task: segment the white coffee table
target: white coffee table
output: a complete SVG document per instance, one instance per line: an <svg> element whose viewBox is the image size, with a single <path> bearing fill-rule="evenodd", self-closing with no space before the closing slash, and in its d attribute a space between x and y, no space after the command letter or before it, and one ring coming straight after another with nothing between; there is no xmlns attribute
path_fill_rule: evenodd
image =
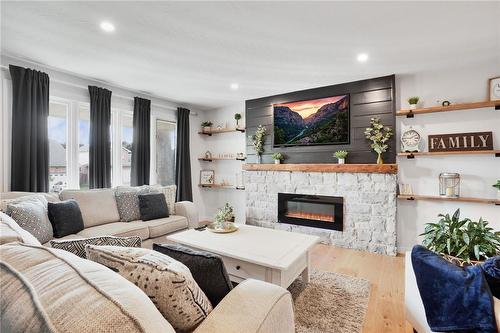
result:
<svg viewBox="0 0 500 333"><path fill-rule="evenodd" d="M310 252L313 245L319 242L319 237L299 233L295 233L247 225L238 225L239 230L233 233L223 234L214 233L207 230L199 231L192 229L167 236L167 240L193 248L215 253L222 257L231 281L238 282L251 278L266 281L287 288L301 273L303 280L309 282Z"/></svg>

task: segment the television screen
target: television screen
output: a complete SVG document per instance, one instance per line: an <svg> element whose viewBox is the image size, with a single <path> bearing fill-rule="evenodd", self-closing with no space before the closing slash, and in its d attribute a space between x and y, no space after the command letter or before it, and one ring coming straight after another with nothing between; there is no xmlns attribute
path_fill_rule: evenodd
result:
<svg viewBox="0 0 500 333"><path fill-rule="evenodd" d="M274 146L315 145L324 144L328 144L332 145L349 143L349 95L340 95L338 96L273 105L274 113Z"/></svg>

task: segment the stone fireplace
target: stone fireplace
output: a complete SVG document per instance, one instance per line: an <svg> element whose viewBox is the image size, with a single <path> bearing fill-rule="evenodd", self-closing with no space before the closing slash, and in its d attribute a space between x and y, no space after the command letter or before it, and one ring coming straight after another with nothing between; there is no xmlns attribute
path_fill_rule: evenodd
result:
<svg viewBox="0 0 500 333"><path fill-rule="evenodd" d="M248 224L320 236L323 243L344 247L390 255L396 255L396 176L397 168L395 164L382 166L352 164L343 166L328 164L318 164L319 168L315 168L310 165L290 165L246 164L245 169L246 215ZM320 203L323 197L334 197L343 199L343 210L334 207L334 212L328 210L328 205L310 205L303 211L293 209L306 206L297 204L301 200L295 200L294 204L289 204L289 217L283 217L284 211L280 204L280 193L289 195L288 198L306 200L311 204ZM342 224L333 226L337 220L339 209L342 213ZM310 195L303 199L302 195Z"/></svg>

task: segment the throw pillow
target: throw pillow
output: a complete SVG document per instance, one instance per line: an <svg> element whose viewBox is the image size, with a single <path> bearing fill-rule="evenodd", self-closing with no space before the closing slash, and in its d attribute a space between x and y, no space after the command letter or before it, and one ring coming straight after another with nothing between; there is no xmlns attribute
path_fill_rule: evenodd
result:
<svg viewBox="0 0 500 333"><path fill-rule="evenodd" d="M32 245L41 245L39 241L31 234L25 230L20 227L11 217L4 213L0 211L0 245L12 242L17 242L24 243Z"/></svg>
<svg viewBox="0 0 500 333"><path fill-rule="evenodd" d="M33 235L40 243L44 244L53 238L53 229L48 217L47 208L47 201L34 199L35 200L29 200L23 201L13 204L7 204L7 214L21 227Z"/></svg>
<svg viewBox="0 0 500 333"><path fill-rule="evenodd" d="M139 204L141 219L145 221L161 218L169 217L169 213L167 204L164 195L160 193L150 193L148 194L139 195Z"/></svg>
<svg viewBox="0 0 500 333"><path fill-rule="evenodd" d="M187 266L196 282L206 295L214 307L231 291L233 287L223 262L220 256L204 251L197 251L180 245L166 244L153 244L153 250L160 252L182 263Z"/></svg>
<svg viewBox="0 0 500 333"><path fill-rule="evenodd" d="M136 285L147 294L162 314L177 331L192 331L202 322L213 309L210 302L194 280L188 268L181 263L156 251L140 248L127 248L87 245L86 250L88 259L104 265L115 271Z"/></svg>
<svg viewBox="0 0 500 333"><path fill-rule="evenodd" d="M84 225L82 216L79 205L76 200L72 199L56 203L48 203L48 213L49 219L53 227L54 237L59 238L72 234L76 234L84 229Z"/></svg>
<svg viewBox="0 0 500 333"><path fill-rule="evenodd" d="M174 215L175 215L175 210L176 194L177 186L175 185L162 186L160 185L152 185L151 188L155 189L155 190L164 194L168 206L169 212L169 214Z"/></svg>
<svg viewBox="0 0 500 333"><path fill-rule="evenodd" d="M141 238L138 236L125 237L105 236L101 236L99 237L94 237L82 239L60 240L51 240L50 243L51 247L64 250L72 253L82 258L86 259L86 254L85 249L86 245L108 246L131 247L141 247Z"/></svg>
<svg viewBox="0 0 500 333"><path fill-rule="evenodd" d="M139 200L138 195L145 194L153 192L158 192L150 186L144 185L146 186L134 187L117 187L115 193L115 198L120 217L120 221L128 222L141 219L139 205Z"/></svg>
<svg viewBox="0 0 500 333"><path fill-rule="evenodd" d="M500 298L500 256L496 256L486 260L481 266L485 276L488 284L492 293L496 298Z"/></svg>

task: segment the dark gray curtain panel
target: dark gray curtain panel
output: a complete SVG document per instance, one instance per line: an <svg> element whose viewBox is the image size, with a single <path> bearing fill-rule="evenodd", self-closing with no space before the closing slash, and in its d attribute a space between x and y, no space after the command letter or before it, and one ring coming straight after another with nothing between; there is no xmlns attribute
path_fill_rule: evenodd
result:
<svg viewBox="0 0 500 333"><path fill-rule="evenodd" d="M89 186L91 189L96 188L107 188L111 187L111 146L110 135L111 113L111 96L112 92L106 89L94 86L89 86L90 104L90 128L89 151Z"/></svg>
<svg viewBox="0 0 500 333"><path fill-rule="evenodd" d="M134 100L133 127L133 141L132 148L131 171L131 186L139 186L149 184L150 174L150 127L151 101L146 99L135 97Z"/></svg>
<svg viewBox="0 0 500 333"><path fill-rule="evenodd" d="M177 108L177 138L176 161L175 179L177 187L177 201L192 201L192 186L191 177L190 154L190 142L189 138L190 134L189 123L189 116L190 110L183 108Z"/></svg>
<svg viewBox="0 0 500 333"><path fill-rule="evenodd" d="M49 111L49 76L45 73L21 67L10 65L9 69L12 81L12 144L11 167L11 191L49 192L49 158L48 131L47 126Z"/></svg>

